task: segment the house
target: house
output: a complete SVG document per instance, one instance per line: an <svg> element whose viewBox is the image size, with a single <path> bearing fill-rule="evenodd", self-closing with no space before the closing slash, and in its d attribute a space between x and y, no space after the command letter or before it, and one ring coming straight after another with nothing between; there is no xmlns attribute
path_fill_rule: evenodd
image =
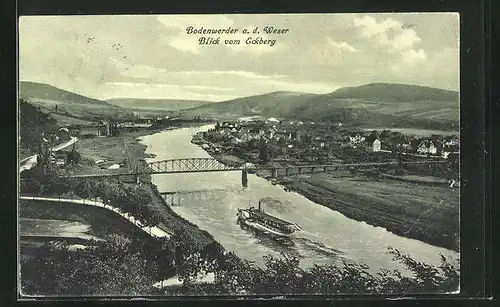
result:
<svg viewBox="0 0 500 307"><path fill-rule="evenodd" d="M300 142L301 138L301 131L299 130L298 129L295 133L295 139Z"/></svg>
<svg viewBox="0 0 500 307"><path fill-rule="evenodd" d="M372 144L372 146L373 152L377 152L381 151L381 142L377 137L377 140L376 138Z"/></svg>
<svg viewBox="0 0 500 307"><path fill-rule="evenodd" d="M252 136L248 133L244 133L242 134L241 134L240 138L242 142L248 142L252 140L253 139Z"/></svg>
<svg viewBox="0 0 500 307"><path fill-rule="evenodd" d="M230 142L232 145L236 145L242 142L242 140L238 138L232 138Z"/></svg>
<svg viewBox="0 0 500 307"><path fill-rule="evenodd" d="M416 144L413 146L412 144L413 140L405 136L404 135L401 141L396 144L396 148L403 152L409 153L410 152L414 151L414 148L417 148L417 144Z"/></svg>
<svg viewBox="0 0 500 307"><path fill-rule="evenodd" d="M70 132L71 135L84 136L84 135L91 136L106 136L110 135L110 127L109 122L105 124L81 125L71 127L70 129L71 133Z"/></svg>
<svg viewBox="0 0 500 307"><path fill-rule="evenodd" d="M70 132L68 128L63 127L58 130L56 139L59 141L65 141L70 139Z"/></svg>
<svg viewBox="0 0 500 307"><path fill-rule="evenodd" d="M446 147L458 146L459 144L459 140L457 138L453 137L454 138L449 139L444 142L443 146Z"/></svg>
<svg viewBox="0 0 500 307"><path fill-rule="evenodd" d="M51 152L50 157L50 161L54 164L61 167L62 165L63 167L66 163L66 152Z"/></svg>
<svg viewBox="0 0 500 307"><path fill-rule="evenodd" d="M268 129L267 135L266 135L269 139L273 139L277 131L278 130L274 127L270 127L272 128Z"/></svg>
<svg viewBox="0 0 500 307"><path fill-rule="evenodd" d="M425 140L421 141L417 148L417 152L421 154L435 154L437 153L437 149L433 142L428 140Z"/></svg>
<svg viewBox="0 0 500 307"><path fill-rule="evenodd" d="M277 123L281 122L277 119L273 117L269 118L265 121L268 123Z"/></svg>
<svg viewBox="0 0 500 307"><path fill-rule="evenodd" d="M365 137L363 137L358 134L357 135L353 137L351 136L349 136L349 141L351 145L356 145L362 143L364 140L365 142Z"/></svg>
<svg viewBox="0 0 500 307"><path fill-rule="evenodd" d="M452 188L460 188L460 179L458 178L453 180L452 180L449 187Z"/></svg>

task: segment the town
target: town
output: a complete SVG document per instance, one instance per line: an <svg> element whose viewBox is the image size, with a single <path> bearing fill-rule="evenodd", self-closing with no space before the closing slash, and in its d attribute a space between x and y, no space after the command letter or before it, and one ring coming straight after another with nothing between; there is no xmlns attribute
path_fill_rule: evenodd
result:
<svg viewBox="0 0 500 307"><path fill-rule="evenodd" d="M455 165L451 173L439 172L439 168L431 168L432 173L422 174L445 177L451 181L458 182L458 167L459 141L456 136L445 136L434 134L429 137L408 136L398 131L382 130L364 130L359 128L346 126L341 123L323 123L282 120L274 118L266 119L247 119L217 123L214 128L196 135L192 142L198 144L224 163L239 163L243 161L255 164L278 163L284 163L290 165L297 165L301 163L318 164L376 162L390 162L402 157L410 161L430 159L448 160Z"/></svg>

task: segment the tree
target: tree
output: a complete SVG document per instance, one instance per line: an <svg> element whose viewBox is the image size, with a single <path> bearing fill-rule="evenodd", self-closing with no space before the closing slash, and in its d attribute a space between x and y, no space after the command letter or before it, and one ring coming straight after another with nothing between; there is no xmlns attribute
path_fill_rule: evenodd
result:
<svg viewBox="0 0 500 307"><path fill-rule="evenodd" d="M385 139L391 136L391 131L389 130L383 130L380 135L380 138Z"/></svg>
<svg viewBox="0 0 500 307"><path fill-rule="evenodd" d="M258 148L258 141L256 139L252 138L251 140L247 142L247 147L249 151L253 151L253 150Z"/></svg>
<svg viewBox="0 0 500 307"><path fill-rule="evenodd" d="M156 274L154 269L150 268L144 260L147 256L138 249L132 252L118 248L111 241L104 244L96 243L97 249L84 250L77 253L69 251L67 247L57 248L48 245L39 249L37 255L26 262L21 267L21 286L24 294L35 295L79 295L83 296L94 295L115 295L119 294L132 295L149 292L153 283Z"/></svg>
<svg viewBox="0 0 500 307"><path fill-rule="evenodd" d="M259 153L259 158L261 162L261 163L265 164L269 162L270 158L269 151L269 147L267 143L263 142L262 142L260 146Z"/></svg>
<svg viewBox="0 0 500 307"><path fill-rule="evenodd" d="M75 146L73 143L72 150L66 154L66 163L69 165L76 165L80 163L81 159L81 155L80 153L76 151Z"/></svg>
<svg viewBox="0 0 500 307"><path fill-rule="evenodd" d="M376 130L372 130L372 131L368 137L367 136L366 141L370 143L370 144L374 142L379 136L377 131Z"/></svg>
<svg viewBox="0 0 500 307"><path fill-rule="evenodd" d="M286 139L284 137L280 137L278 141L278 144L281 146L286 146Z"/></svg>
<svg viewBox="0 0 500 307"><path fill-rule="evenodd" d="M85 199L88 199L92 197L93 195L93 189L89 181L84 179L77 184L75 191L77 193L75 194Z"/></svg>

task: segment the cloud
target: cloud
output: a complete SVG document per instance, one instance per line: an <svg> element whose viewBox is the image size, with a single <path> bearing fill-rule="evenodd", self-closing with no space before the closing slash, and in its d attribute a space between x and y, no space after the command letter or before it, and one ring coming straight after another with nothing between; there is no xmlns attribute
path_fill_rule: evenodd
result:
<svg viewBox="0 0 500 307"><path fill-rule="evenodd" d="M312 63L316 63L325 66L335 66L344 65L349 54L357 52L358 50L347 42L338 42L327 36L322 42L315 45L310 46L304 53L301 58L301 62L305 65L311 65Z"/></svg>
<svg viewBox="0 0 500 307"><path fill-rule="evenodd" d="M418 51L411 49L402 52L402 60L403 62L411 65L416 64L427 59L427 54L422 50L424 49L419 49Z"/></svg>
<svg viewBox="0 0 500 307"><path fill-rule="evenodd" d="M327 40L330 45L334 48L338 49L342 51L356 52L357 51L356 48L345 42L341 42L339 43L333 40L329 37L327 37Z"/></svg>
<svg viewBox="0 0 500 307"><path fill-rule="evenodd" d="M365 15L365 16L354 18L354 26L359 29L360 36L369 40L379 48L391 55L393 58L389 65L392 71L404 71L407 69L414 69L415 65L424 64L428 57L424 49L415 47L422 40L413 29L404 26L403 22L390 18L381 18L379 22L375 17Z"/></svg>
<svg viewBox="0 0 500 307"><path fill-rule="evenodd" d="M393 75L393 80L404 83L427 85L457 91L459 91L460 86L459 81L459 52L458 48L446 47L432 51L428 54L420 50L416 51L412 50L404 53L402 59L394 62L390 67L389 72Z"/></svg>
<svg viewBox="0 0 500 307"><path fill-rule="evenodd" d="M370 39L380 47L386 48L387 51L393 53L402 51L413 48L415 44L419 43L421 39L413 29L409 28L405 28L402 22L389 18L384 19L378 22L374 17L364 15L366 16L354 18L354 25L359 28L360 34L363 37Z"/></svg>

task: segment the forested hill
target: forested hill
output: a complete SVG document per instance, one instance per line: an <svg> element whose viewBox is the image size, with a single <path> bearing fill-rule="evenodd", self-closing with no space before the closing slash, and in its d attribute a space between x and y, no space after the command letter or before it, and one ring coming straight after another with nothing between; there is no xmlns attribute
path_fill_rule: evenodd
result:
<svg viewBox="0 0 500 307"><path fill-rule="evenodd" d="M40 144L40 137L42 133L48 133L57 131L60 127L54 118L53 118L48 114L42 112L34 106L22 100L19 103L19 109L20 131L19 129L20 138L21 156L35 153L37 151Z"/></svg>
<svg viewBox="0 0 500 307"><path fill-rule="evenodd" d="M361 86L342 88L327 94L315 94L288 92L275 92L262 95L251 96L193 108L184 111L183 114L190 116L194 115L233 118L237 116L247 116L258 115L266 117L275 117L316 121L323 120L337 121L370 127L404 127L411 128L458 129L459 121L459 96L457 92L434 88L401 84L375 83Z"/></svg>

